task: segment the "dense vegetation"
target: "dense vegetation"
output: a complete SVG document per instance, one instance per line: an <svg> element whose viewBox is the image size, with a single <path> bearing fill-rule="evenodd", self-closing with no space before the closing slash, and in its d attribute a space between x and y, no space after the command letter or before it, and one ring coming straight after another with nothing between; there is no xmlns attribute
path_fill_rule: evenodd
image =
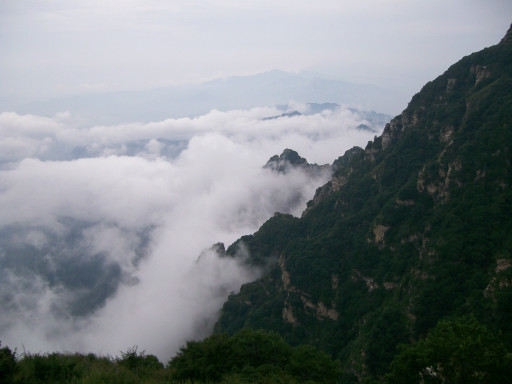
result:
<svg viewBox="0 0 512 384"><path fill-rule="evenodd" d="M99 357L92 355L50 353L45 355L33 354L25 354L19 356L7 346L0 349L0 384L74 383L78 384L115 383L129 384L134 383L251 383L335 383L338 377L337 364L325 353L309 345L291 346L275 333L245 329L230 337L226 335L214 335L202 341L189 341L165 367L155 356L140 352L134 347L117 358Z"/></svg>
<svg viewBox="0 0 512 384"><path fill-rule="evenodd" d="M398 354L393 361L390 367L390 372L385 375L385 382L391 384L405 384L422 382L429 383L449 383L458 384L487 383L505 383L510 382L512 373L512 353L509 353L499 335L494 334L472 317L465 317L457 319L440 321L437 326L430 331L427 337L411 345L402 345Z"/></svg>
<svg viewBox="0 0 512 384"><path fill-rule="evenodd" d="M243 286L239 294L229 296L215 330L231 334L245 327L262 328L278 332L292 345L308 343L325 351L341 362L345 382L382 381L397 364L404 343L419 348L430 348L433 329L447 319L471 317L492 335L500 335L502 352L512 350L512 40L510 30L500 44L465 57L415 95L406 110L387 125L382 135L369 142L365 149L354 148L334 162L335 173L331 182L319 189L301 219L276 214L254 234L242 238L232 246L244 245L260 264L265 260L278 260L260 280ZM423 381L442 381L439 373ZM483 383L491 380L477 375ZM464 382L451 378L445 382Z"/></svg>
<svg viewBox="0 0 512 384"><path fill-rule="evenodd" d="M189 342L169 364L175 378L182 380L195 380L199 382L248 383L335 383L337 379L337 365L330 356L309 345L302 345L295 347L290 347L277 333L245 329L238 332L231 337L224 335L214 335L200 342Z"/></svg>
<svg viewBox="0 0 512 384"><path fill-rule="evenodd" d="M280 383L284 384L356 382L358 378L340 369L340 362L332 360L330 356L310 345L289 346L277 333L260 330L245 329L230 337L224 334L213 335L202 341L189 341L165 367L155 356L136 351L136 347L130 349L117 358L99 357L93 354L24 354L19 356L8 347L0 347L0 384L32 384L45 383L60 384L69 383L82 384L93 383L116 384L189 383L249 384ZM398 347L399 352L393 360L382 382L387 384L414 383L418 382L467 384L476 383L508 383L512 374L512 353L508 352L503 341L471 316L440 321L425 338L411 345L403 344ZM381 343L375 349L385 348L387 343Z"/></svg>
<svg viewBox="0 0 512 384"><path fill-rule="evenodd" d="M136 347L130 349L117 358L109 357L99 357L93 354L64 354L60 353L38 354L25 353L20 355L7 346L0 348L0 384L38 384L43 383L62 384L66 383L83 384L111 383L116 384L161 383L170 382L172 375L154 355L147 355L143 352L138 352Z"/></svg>

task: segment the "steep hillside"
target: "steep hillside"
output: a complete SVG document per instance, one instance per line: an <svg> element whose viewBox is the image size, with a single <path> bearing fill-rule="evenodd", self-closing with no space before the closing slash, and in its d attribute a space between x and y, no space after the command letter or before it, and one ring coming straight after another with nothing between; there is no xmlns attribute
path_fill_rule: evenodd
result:
<svg viewBox="0 0 512 384"><path fill-rule="evenodd" d="M397 343L409 343L422 338L442 319L452 316L472 315L494 333L500 331L508 350L512 347L512 84L512 29L498 45L465 57L415 95L406 109L386 126L382 135L369 142L365 149L353 148L333 163L335 171L331 182L319 189L301 219L278 213L265 223L257 233L241 239L231 247L244 245L254 257L278 260L260 280L243 286L239 294L231 295L223 308L215 331L233 333L244 327L263 328L279 332L290 344L308 342L321 348L338 358L349 378L382 377L397 352Z"/></svg>

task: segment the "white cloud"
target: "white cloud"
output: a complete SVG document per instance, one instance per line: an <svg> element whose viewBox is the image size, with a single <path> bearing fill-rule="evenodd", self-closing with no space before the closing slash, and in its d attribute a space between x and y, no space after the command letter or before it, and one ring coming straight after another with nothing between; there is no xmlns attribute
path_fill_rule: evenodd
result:
<svg viewBox="0 0 512 384"><path fill-rule="evenodd" d="M168 119L160 122L142 123L131 123L108 126L83 127L68 113L58 114L52 118L29 115L21 115L10 112L0 114L0 146L3 150L0 156L0 163L14 162L29 157L39 158L43 160L58 160L81 157L72 151L80 146L88 156L128 155L130 143L141 147L135 152L144 157L153 158L163 151L165 145L161 138L172 142L187 141L195 136L216 133L228 137L235 143L243 144L247 141L253 150L266 147L276 153L287 147L292 147L300 152L308 155L310 160L325 163L329 162L340 153L336 147L327 152L321 143L331 146L339 145L342 149L345 145L360 143L362 137L367 137L366 133L352 130L363 120L359 114L343 108L333 112L328 110L322 114L298 116L293 118L263 120L265 117L279 115L282 111L267 107L223 112L214 110L207 114L194 118ZM313 149L312 142L320 149ZM294 105L300 109L305 107Z"/></svg>
<svg viewBox="0 0 512 384"><path fill-rule="evenodd" d="M270 156L281 153L284 148L293 148L311 162L330 163L354 144L364 145L373 133L354 130L360 123L369 123L356 113L342 108L333 112L265 120L283 112L272 108L257 108L246 111L213 112L197 118L174 119L144 124L135 123L112 126L81 127L68 113L49 118L8 113L0 115L2 144L10 151L9 164L0 169L0 230L4 234L0 244L0 295L9 305L1 309L5 319L0 325L3 343L12 346L24 345L29 350L75 350L114 354L136 344L166 361L187 339L204 336L212 325L218 310L228 294L256 275L234 260L217 258L208 251L196 262L202 251L219 241L229 245L242 235L250 234L277 211L300 215L317 187L327 181L328 174L313 180L301 171L276 174L262 168ZM172 156L161 155L175 140L185 140L186 146ZM93 157L68 160L77 146L86 148ZM16 152L12 139L30 144L24 151ZM297 110L306 106L294 105ZM132 155L106 155L127 153Z"/></svg>

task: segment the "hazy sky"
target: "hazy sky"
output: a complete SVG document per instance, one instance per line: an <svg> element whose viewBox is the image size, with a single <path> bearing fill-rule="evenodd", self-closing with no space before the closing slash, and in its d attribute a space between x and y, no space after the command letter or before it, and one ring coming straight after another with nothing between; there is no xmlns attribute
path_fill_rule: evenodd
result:
<svg viewBox="0 0 512 384"><path fill-rule="evenodd" d="M498 42L505 33L512 20L512 3L508 0L359 0L355 1L329 0L306 1L301 0L72 0L0 0L0 97L50 96L95 91L148 88L165 85L200 82L214 78L257 73L274 69L290 71L313 70L335 76L344 80L397 87L412 93L463 56Z"/></svg>

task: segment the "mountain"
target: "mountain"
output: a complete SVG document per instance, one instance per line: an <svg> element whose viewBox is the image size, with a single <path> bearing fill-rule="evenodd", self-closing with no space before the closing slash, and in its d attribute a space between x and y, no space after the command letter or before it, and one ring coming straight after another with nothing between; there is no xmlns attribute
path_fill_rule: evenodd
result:
<svg viewBox="0 0 512 384"><path fill-rule="evenodd" d="M352 148L333 163L334 173L330 182L318 189L301 218L276 213L255 233L244 237L227 249L244 246L255 260L274 260L261 279L245 285L224 304L215 332L232 334L245 327L275 331L293 345L307 342L324 350L339 360L344 372L344 383L378 379L403 360L398 344L426 345L442 333L447 321L470 318L499 338L508 351L512 349L512 33L512 27L500 43L463 58L435 80L428 83L412 99L405 110L387 124L382 134L362 148ZM440 380L447 375L439 361L431 366L417 367L414 374ZM466 374L474 380L479 377L484 382L492 382L486 374L465 367ZM484 359L484 354L475 353L471 359Z"/></svg>
<svg viewBox="0 0 512 384"><path fill-rule="evenodd" d="M280 156L276 155L272 156L267 162L264 167L265 169L269 169L275 172L285 174L294 169L302 170L311 177L323 177L326 172L330 172L331 168L329 164L320 165L316 164L309 164L306 159L301 157L297 152L291 149L285 149Z"/></svg>
<svg viewBox="0 0 512 384"><path fill-rule="evenodd" d="M283 105L276 105L276 108L285 112L278 115L270 116L263 118L264 121L273 120L284 118L289 118L304 115L312 115L326 113L333 113L340 110L342 106L335 103L306 103L302 112L293 109L293 106L287 104ZM366 130L376 132L380 130L385 124L391 120L392 116L387 114L353 108L345 108L369 121L370 126L361 123L357 128L359 130Z"/></svg>
<svg viewBox="0 0 512 384"><path fill-rule="evenodd" d="M213 109L222 110L246 109L261 106L270 106L287 103L291 100L304 103L313 101L355 105L362 109L375 110L388 113L397 113L405 104L407 99L400 92L371 85L357 84L326 78L316 74L304 75L275 70L250 76L237 76L214 80L198 84L158 88L145 90L96 93L41 100L0 100L0 111L15 111L22 114L28 113L51 116L59 112L68 111L73 115L94 123L109 124L138 121L146 122L163 120L169 118L193 117L208 113Z"/></svg>

